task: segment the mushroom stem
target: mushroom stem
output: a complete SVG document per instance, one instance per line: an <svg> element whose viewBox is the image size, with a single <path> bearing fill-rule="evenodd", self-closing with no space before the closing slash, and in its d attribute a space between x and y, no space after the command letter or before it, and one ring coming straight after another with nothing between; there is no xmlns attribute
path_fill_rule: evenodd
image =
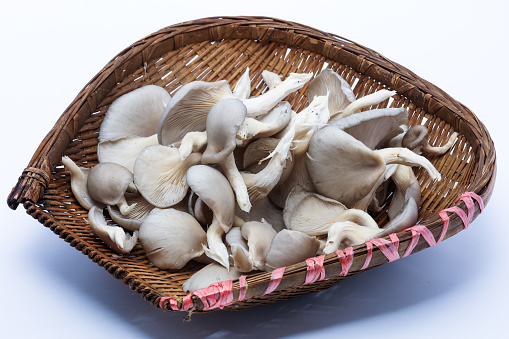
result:
<svg viewBox="0 0 509 339"><path fill-rule="evenodd" d="M342 221L334 224L330 227L326 245L322 251L326 254L330 254L337 250L363 243L375 234L379 233L380 229L376 228L362 226L350 221Z"/></svg>
<svg viewBox="0 0 509 339"><path fill-rule="evenodd" d="M207 135L205 131L201 132L202 131L193 131L186 134L181 141L179 149L179 153L181 161L184 161L191 153L196 152L203 148L207 143Z"/></svg>
<svg viewBox="0 0 509 339"><path fill-rule="evenodd" d="M376 153L384 160L386 164L398 164L410 166L422 166L429 174L432 179L441 180L441 175L429 160L422 156L418 155L406 148L400 148L397 147L393 148L387 148L373 151Z"/></svg>
<svg viewBox="0 0 509 339"><path fill-rule="evenodd" d="M232 188L235 194L237 203L243 211L248 212L251 210L251 204L249 195L247 187L245 182L241 174L236 166L235 161L234 154L230 153L223 162L220 162L219 164L221 168Z"/></svg>
<svg viewBox="0 0 509 339"><path fill-rule="evenodd" d="M360 98L354 101L346 107L344 111L331 117L330 122L336 121L340 119L344 118L352 114L360 112L364 108L379 104L385 100L396 94L396 91L391 91L383 89L378 91Z"/></svg>
<svg viewBox="0 0 509 339"><path fill-rule="evenodd" d="M452 146L456 140L459 133L455 132L450 136L450 137L448 141L445 145L441 146L432 146L427 142L423 145L422 150L424 152L434 155L441 155L447 152Z"/></svg>
<svg viewBox="0 0 509 339"><path fill-rule="evenodd" d="M229 271L229 265L228 252L226 247L223 242L222 237L226 232L217 220L213 220L212 224L210 226L207 231L207 246L204 244L202 244L205 254L210 258L216 261L222 265Z"/></svg>
<svg viewBox="0 0 509 339"><path fill-rule="evenodd" d="M135 207L137 204L138 203L134 203L130 205L129 206L126 200L125 196L123 196L116 205L117 205L122 215L126 216L127 215L132 212Z"/></svg>

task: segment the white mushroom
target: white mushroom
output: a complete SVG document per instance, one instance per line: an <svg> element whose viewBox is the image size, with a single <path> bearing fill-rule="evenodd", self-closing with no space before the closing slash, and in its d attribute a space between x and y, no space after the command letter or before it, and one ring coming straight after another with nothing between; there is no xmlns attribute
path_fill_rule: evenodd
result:
<svg viewBox="0 0 509 339"><path fill-rule="evenodd" d="M189 187L186 181L186 172L192 166L200 162L201 156L199 153L193 153L181 162L179 151L177 149L161 145L153 145L145 148L136 160L134 168L134 183L143 197L153 205L160 208L166 208L174 205L180 202L186 195Z"/></svg>
<svg viewBox="0 0 509 339"><path fill-rule="evenodd" d="M228 251L222 239L223 235L229 231L233 224L235 216L235 197L230 185L226 178L217 170L211 167L204 165L191 166L187 172L187 181L190 187L213 212L213 220L207 231L207 236L208 248L205 248L205 254L227 268L229 268Z"/></svg>
<svg viewBox="0 0 509 339"><path fill-rule="evenodd" d="M193 131L187 133L183 138L180 143L179 150L180 158L183 162L191 153L201 151L203 147L207 144L207 135L205 131L202 132L198 131Z"/></svg>
<svg viewBox="0 0 509 339"><path fill-rule="evenodd" d="M323 96L328 94L328 105L331 117L342 112L348 105L356 100L355 95L350 86L340 75L328 68L321 71L309 84L307 92L309 99L313 99L316 96Z"/></svg>
<svg viewBox="0 0 509 339"><path fill-rule="evenodd" d="M248 246L247 242L242 235L240 227L233 227L226 235L226 242L230 248L231 256L233 260L233 266L240 272L250 272L257 269L254 265L250 257Z"/></svg>
<svg viewBox="0 0 509 339"><path fill-rule="evenodd" d="M207 146L200 161L204 164L219 164L235 193L237 202L243 211L249 212L251 205L246 186L235 163L233 151L236 145L236 134L246 115L246 108L240 100L236 99L224 99L213 106L208 115L206 124L207 138Z"/></svg>
<svg viewBox="0 0 509 339"><path fill-rule="evenodd" d="M262 71L262 78L266 84L269 90L273 90L276 86L280 85L282 81L281 76L273 72L267 70L263 70L265 71Z"/></svg>
<svg viewBox="0 0 509 339"><path fill-rule="evenodd" d="M266 256L265 268L267 271L276 269L276 268L289 266L306 260L307 259L316 255L320 247L320 242L314 237L309 236L301 232L284 229L276 234L276 235L272 241L270 249Z"/></svg>
<svg viewBox="0 0 509 339"><path fill-rule="evenodd" d="M247 240L250 261L251 261L258 270L265 270L265 258L271 246L271 242L277 233L270 224L264 222L254 221L250 221L243 224L240 229L243 238Z"/></svg>
<svg viewBox="0 0 509 339"><path fill-rule="evenodd" d="M323 250L324 254L329 254L339 249L342 250L346 248L364 243L376 234L380 232L379 228L361 226L354 222L350 221L343 221L341 222L335 223L330 227L326 244Z"/></svg>
<svg viewBox="0 0 509 339"><path fill-rule="evenodd" d="M362 97L354 101L346 107L342 113L336 115L330 119L330 123L347 117L355 113L359 113L363 109L371 106L376 105L388 99L397 93L395 91L391 91L383 89Z"/></svg>
<svg viewBox="0 0 509 339"><path fill-rule="evenodd" d="M457 138L458 134L455 132L451 134L447 143L442 146L431 146L427 139L428 131L426 127L422 125L417 125L409 128L409 129L405 134L402 139L402 147L405 147L413 151L418 154L420 154L423 152L432 155L441 155L447 152L452 146Z"/></svg>
<svg viewBox="0 0 509 339"><path fill-rule="evenodd" d="M124 94L113 102L108 109L101 125L98 138L100 142L132 136L148 137L157 133L158 123L165 107L170 100L170 96L164 88L154 85L147 85Z"/></svg>
<svg viewBox="0 0 509 339"><path fill-rule="evenodd" d="M151 204L138 193L133 193L125 192L125 198L128 205L134 206L126 215L122 214L117 206L108 205L107 207L110 217L119 225L128 230L133 231L138 230L144 218L156 207Z"/></svg>
<svg viewBox="0 0 509 339"><path fill-rule="evenodd" d="M161 269L179 269L186 265L189 261L202 255L203 253L203 247L206 243L206 234L199 223L189 214L172 208L164 209L155 208L150 213L142 222L139 231L139 240L149 260L157 267Z"/></svg>
<svg viewBox="0 0 509 339"><path fill-rule="evenodd" d="M96 206L92 206L88 213L88 217L91 229L95 235L99 238L109 247L116 252L122 254L128 253L133 249L137 242L138 238L138 231L134 231L132 235L128 233L121 227L112 225L108 225L101 209Z"/></svg>
<svg viewBox="0 0 509 339"><path fill-rule="evenodd" d="M277 232L285 228L283 217L283 211L272 203L268 197L265 197L261 199L254 202L251 209L249 213L236 209L236 216L237 216L246 221L260 221L264 220L274 228Z"/></svg>
<svg viewBox="0 0 509 339"><path fill-rule="evenodd" d="M284 218L285 224L288 229L299 231L312 236L318 236L327 234L332 225L339 222L349 221L366 227L379 228L376 222L367 212L357 209L347 209L342 203L312 192L308 192L298 186L293 189L288 197L284 213Z"/></svg>
<svg viewBox="0 0 509 339"><path fill-rule="evenodd" d="M94 200L88 192L87 185L88 175L90 171L90 168L82 167L78 166L67 156L62 156L62 162L67 169L69 170L71 178L71 189L74 196L80 205L89 211L93 206L97 206L103 209L104 204Z"/></svg>
<svg viewBox="0 0 509 339"><path fill-rule="evenodd" d="M245 145L249 140L269 137L277 133L287 126L292 117L292 112L290 104L286 100L277 105L266 114L260 117L254 118L246 118L242 125L239 129L237 135L237 144L241 146Z"/></svg>
<svg viewBox="0 0 509 339"><path fill-rule="evenodd" d="M342 130L333 126L328 126L316 132L311 140L308 152L307 167L315 188L318 193L343 203L348 207L352 207L358 202L376 189L375 185L381 185L378 181L386 170L388 164L402 164L410 166L421 166L427 170L431 178L440 180L440 174L427 159L412 152L405 148L391 148L372 151L361 142Z"/></svg>
<svg viewBox="0 0 509 339"><path fill-rule="evenodd" d="M132 136L99 142L97 149L97 154L99 162L112 162L123 166L133 172L134 170L134 165L137 158L144 148L149 146L158 144L157 137L155 133L154 135L147 137Z"/></svg>
<svg viewBox="0 0 509 339"><path fill-rule="evenodd" d="M254 117L265 114L271 110L276 105L293 92L303 87L312 77L313 73L291 73L285 80L262 94L258 96L242 100L247 109L247 117Z"/></svg>
<svg viewBox="0 0 509 339"><path fill-rule="evenodd" d="M246 70L238 81L232 92L234 97L238 99L245 99L249 98L251 91L251 83L249 75L249 67L247 67Z"/></svg>
<svg viewBox="0 0 509 339"><path fill-rule="evenodd" d="M163 145L169 145L182 139L188 132L195 131L204 131L206 126L207 116L212 107L222 99L233 98L228 82L225 80L215 82L193 81L181 87L172 98L166 107L159 122L157 131L159 143Z"/></svg>
<svg viewBox="0 0 509 339"><path fill-rule="evenodd" d="M133 173L124 167L115 163L103 162L92 167L88 175L87 183L87 187L90 197L106 205L117 205L119 208L121 213L125 215L132 211L135 205L128 205L125 198L124 194L133 182Z"/></svg>

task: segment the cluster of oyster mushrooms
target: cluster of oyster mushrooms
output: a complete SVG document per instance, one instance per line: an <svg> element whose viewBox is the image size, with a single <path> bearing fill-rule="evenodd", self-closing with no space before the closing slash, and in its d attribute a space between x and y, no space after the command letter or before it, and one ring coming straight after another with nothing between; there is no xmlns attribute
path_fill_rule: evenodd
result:
<svg viewBox="0 0 509 339"><path fill-rule="evenodd" d="M446 153L457 138L455 132L444 147L431 147L427 141L427 129L423 126L408 127L408 112L403 108L367 109L391 98L396 93L384 89L357 99L347 82L331 69L325 68L312 80L312 74L291 74L285 79L269 71L261 73L267 89L262 95L251 97L251 85L248 68L233 89L226 80L214 82L194 81L183 86L171 97L164 88L153 85L144 86L121 96L110 105L99 132L98 164L92 168L78 167L68 156L61 159L71 174L71 188L78 202L89 211L88 218L92 231L112 249L121 254L130 252L139 240L150 261L160 269L180 269L192 260L209 264L184 283L183 290L192 291L220 280L234 279L247 272L264 271L291 265L320 254L326 254L404 229L416 223L422 189L411 167L422 166L432 179L440 180L440 174L425 156ZM284 99L307 84L308 106L297 114ZM379 212L388 195L392 194L388 210L389 222L381 228L368 212ZM389 194L388 185L392 180L395 190ZM115 222L107 222L107 215Z"/></svg>

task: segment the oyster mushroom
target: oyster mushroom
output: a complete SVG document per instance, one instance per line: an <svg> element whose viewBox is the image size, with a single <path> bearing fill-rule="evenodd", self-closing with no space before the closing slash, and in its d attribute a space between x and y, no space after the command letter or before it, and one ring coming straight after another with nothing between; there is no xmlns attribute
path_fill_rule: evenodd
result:
<svg viewBox="0 0 509 339"><path fill-rule="evenodd" d="M265 269L267 271L273 270L280 267L285 267L304 261L309 258L315 256L320 247L320 243L317 239L298 231L284 229L276 234L272 241L271 246L266 256Z"/></svg>
<svg viewBox="0 0 509 339"><path fill-rule="evenodd" d="M138 231L134 231L132 235L128 233L121 227L112 225L108 225L101 209L96 206L93 206L89 211L88 216L90 227L94 234L99 238L109 247L116 252L122 254L128 253L133 249L137 242L138 238Z"/></svg>
<svg viewBox="0 0 509 339"><path fill-rule="evenodd" d="M359 113L363 109L371 106L376 105L388 99L397 93L395 91L391 91L384 89L382 89L366 96L359 98L351 103L346 107L342 113L336 115L330 119L330 123L347 117L355 113Z"/></svg>
<svg viewBox="0 0 509 339"><path fill-rule="evenodd" d="M147 85L131 91L121 96L112 103L108 109L101 125L98 138L100 142L133 136L148 137L157 133L157 127L163 111L170 100L170 94L163 88L156 85Z"/></svg>
<svg viewBox="0 0 509 339"><path fill-rule="evenodd" d="M245 71L241 77L238 81L232 92L234 97L240 99L245 99L249 98L251 91L251 83L249 75L249 67L247 67Z"/></svg>
<svg viewBox="0 0 509 339"><path fill-rule="evenodd" d="M301 88L313 77L313 73L292 73L283 81L262 94L258 96L242 100L247 109L247 117L256 117L267 113L276 105L293 92Z"/></svg>
<svg viewBox="0 0 509 339"><path fill-rule="evenodd" d="M228 269L229 265L228 254L227 249L222 239L223 235L229 231L233 224L235 216L235 196L227 179L217 170L211 167L204 165L195 165L188 169L186 177L190 187L213 212L213 220L207 231L207 235L208 249L204 246L205 254Z"/></svg>
<svg viewBox="0 0 509 339"><path fill-rule="evenodd" d="M307 92L308 98L312 99L316 96L323 96L328 94L328 105L331 117L342 112L348 105L356 100L355 95L350 86L342 77L332 70L328 68L324 68L309 84Z"/></svg>
<svg viewBox="0 0 509 339"><path fill-rule="evenodd" d="M183 138L180 143L179 150L180 158L183 162L191 153L200 151L207 143L207 136L206 132L193 131L187 133Z"/></svg>
<svg viewBox="0 0 509 339"><path fill-rule="evenodd" d="M343 203L348 207L353 207L361 200L376 190L376 185L380 185L379 178L386 172L388 164L402 164L410 166L421 166L426 169L432 179L440 180L440 174L427 159L412 152L405 148L391 148L376 150L371 150L361 142L342 130L333 126L328 126L316 132L311 139L307 155L306 164L315 188L320 194Z"/></svg>
<svg viewBox="0 0 509 339"><path fill-rule="evenodd" d="M228 82L224 80L213 82L193 81L181 87L172 98L164 110L158 124L157 134L159 143L163 145L169 145L182 139L188 132L195 131L204 131L206 126L207 116L212 107L222 99L233 98Z"/></svg>
<svg viewBox="0 0 509 339"><path fill-rule="evenodd" d="M263 70L261 76L262 74L262 78L270 91L283 82L282 81L281 76L273 72L267 70Z"/></svg>
<svg viewBox="0 0 509 339"><path fill-rule="evenodd" d="M240 127L237 134L237 144L241 146L245 145L249 140L269 137L277 133L287 126L292 117L292 112L290 104L284 101L277 105L266 114L257 118L246 118L242 125Z"/></svg>
<svg viewBox="0 0 509 339"><path fill-rule="evenodd" d="M128 205L135 206L126 215L122 214L117 206L108 205L107 207L110 217L119 225L126 229L131 231L135 231L139 229L141 223L144 219L155 207L155 206L151 204L138 193L132 193L126 192L125 195L126 201Z"/></svg>
<svg viewBox="0 0 509 339"><path fill-rule="evenodd" d="M290 122L288 126L283 130L284 134L275 148L267 157L261 160L271 159L265 168L256 174L245 172L240 172L248 189L250 200L252 203L267 196L280 180L288 159L291 155L290 150L293 142L297 140L304 141L310 131L316 129L317 125L320 126L322 121L326 121L329 115L327 105L327 96L315 97L311 104L304 110L296 115Z"/></svg>
<svg viewBox="0 0 509 339"><path fill-rule="evenodd" d="M377 227L369 227L363 226L351 221L343 221L341 222L335 223L330 227L326 244L323 250L324 254L329 254L339 249L344 250L345 248L361 244L372 238L376 234L380 233L380 229Z"/></svg>
<svg viewBox="0 0 509 339"><path fill-rule="evenodd" d="M421 154L422 152L433 155L441 155L447 152L452 146L457 138L458 134L457 132L452 133L447 143L442 146L431 146L427 139L428 131L426 127L422 125L417 125L409 128L409 129L405 134L402 139L402 147L405 147L413 151L418 154Z"/></svg>
<svg viewBox="0 0 509 339"><path fill-rule="evenodd" d="M97 149L97 154L99 162L112 162L123 166L133 172L134 170L134 165L137 158L144 148L149 146L158 144L156 134L148 137L131 136L99 142Z"/></svg>
<svg viewBox="0 0 509 339"><path fill-rule="evenodd" d="M236 134L246 115L246 108L240 100L236 99L225 99L213 106L207 118L206 129L208 137L207 146L202 156L201 161L202 164L218 164L228 180L235 193L237 202L242 210L249 212L251 205L246 186L236 165L233 151L236 146Z"/></svg>
<svg viewBox="0 0 509 339"><path fill-rule="evenodd" d="M248 250L250 260L258 270L265 270L265 258L271 246L271 242L277 233L270 224L264 222L254 221L250 221L245 223L240 227L243 238L247 240Z"/></svg>
<svg viewBox="0 0 509 339"><path fill-rule="evenodd" d="M117 205L123 215L125 215L132 211L135 205L128 205L125 198L124 194L133 182L133 173L124 167L115 163L103 162L92 167L88 175L87 184L87 189L91 198L106 205Z"/></svg>
<svg viewBox="0 0 509 339"><path fill-rule="evenodd" d="M90 168L82 167L78 166L67 156L62 156L62 162L67 169L69 170L71 178L71 189L74 196L80 205L89 211L93 206L97 206L103 208L105 205L93 199L88 192L87 184Z"/></svg>
<svg viewBox="0 0 509 339"><path fill-rule="evenodd" d="M332 225L339 222L352 222L366 227L379 228L376 222L370 215L364 211L356 209L347 209L343 204L339 202L316 193L306 191L297 185L291 192L287 200L285 209L283 213L286 227L289 229L302 232L311 236L319 236L327 234Z"/></svg>
<svg viewBox="0 0 509 339"><path fill-rule="evenodd" d="M150 213L143 221L139 229L139 240L149 260L157 267L163 269L178 269L183 267L191 260L201 256L203 253L203 247L207 241L205 232L197 221L190 214L176 210L172 208L164 209L155 208Z"/></svg>
<svg viewBox="0 0 509 339"><path fill-rule="evenodd" d="M250 272L257 269L254 265L250 257L248 246L247 242L242 235L240 227L233 227L226 235L226 242L230 248L231 256L233 260L233 266L240 272Z"/></svg>
<svg viewBox="0 0 509 339"><path fill-rule="evenodd" d="M201 158L200 153L193 153L181 162L179 151L171 147L160 145L153 145L145 148L140 154L135 162L134 171L134 183L143 197L150 203L159 208L165 208L170 207L180 202L186 195L189 187L186 181L186 172L190 167L199 163Z"/></svg>

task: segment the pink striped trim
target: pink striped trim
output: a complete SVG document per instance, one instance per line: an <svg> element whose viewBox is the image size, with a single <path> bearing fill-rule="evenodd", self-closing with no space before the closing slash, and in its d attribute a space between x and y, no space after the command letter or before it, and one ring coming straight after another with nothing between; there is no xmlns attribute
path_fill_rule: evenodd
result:
<svg viewBox="0 0 509 339"><path fill-rule="evenodd" d="M368 251L367 257L365 262L361 269L361 270L366 269L369 265L372 257L373 245L377 246L390 262L394 261L400 258L398 251L399 243L399 239L395 233L389 235L392 241L389 241L382 238L377 238L368 240L365 244L366 244Z"/></svg>
<svg viewBox="0 0 509 339"><path fill-rule="evenodd" d="M345 249L346 255L342 252L344 251L336 250L335 252L338 257L342 267L342 270L339 276L345 276L348 274L349 270L350 269L353 262L353 247L349 247Z"/></svg>
<svg viewBox="0 0 509 339"><path fill-rule="evenodd" d="M320 256L306 259L307 268L307 272L305 282L301 285L305 285L311 283L325 279L325 269L323 265L325 257L325 254Z"/></svg>
<svg viewBox="0 0 509 339"><path fill-rule="evenodd" d="M229 281L225 281L212 284L209 287L200 289L193 292L192 293L198 297L202 302L204 306L202 310L208 310L216 308L222 309L233 302L233 295L232 288L233 284L232 280L227 280Z"/></svg>
<svg viewBox="0 0 509 339"><path fill-rule="evenodd" d="M444 238L447 232L449 224L449 218L447 214L447 212L451 212L455 213L461 218L463 223L466 229L468 226L468 218L465 212L460 208L456 206L454 206L443 210L438 213L441 218L442 218L443 222L443 228L439 238L436 243L440 243Z"/></svg>
<svg viewBox="0 0 509 339"><path fill-rule="evenodd" d="M268 294L272 292L277 288L280 283L285 270L285 267L281 267L272 271L271 275L271 279L268 286L266 290L262 295L264 295Z"/></svg>
<svg viewBox="0 0 509 339"><path fill-rule="evenodd" d="M194 305L193 306L192 295L194 294L190 293L189 294L184 297L183 296L182 305L182 311L187 311L191 309Z"/></svg>
<svg viewBox="0 0 509 339"><path fill-rule="evenodd" d="M412 237L411 241L402 257L404 257L409 256L417 244L421 234L423 237L429 245L431 247L435 246L437 243L434 238L433 234L431 232L427 227L420 225L416 225L409 228L405 229L405 231L411 231L412 233Z"/></svg>
<svg viewBox="0 0 509 339"><path fill-rule="evenodd" d="M246 281L247 275L241 275L239 278L239 292L238 301L241 301L245 299L246 294L248 286Z"/></svg>

